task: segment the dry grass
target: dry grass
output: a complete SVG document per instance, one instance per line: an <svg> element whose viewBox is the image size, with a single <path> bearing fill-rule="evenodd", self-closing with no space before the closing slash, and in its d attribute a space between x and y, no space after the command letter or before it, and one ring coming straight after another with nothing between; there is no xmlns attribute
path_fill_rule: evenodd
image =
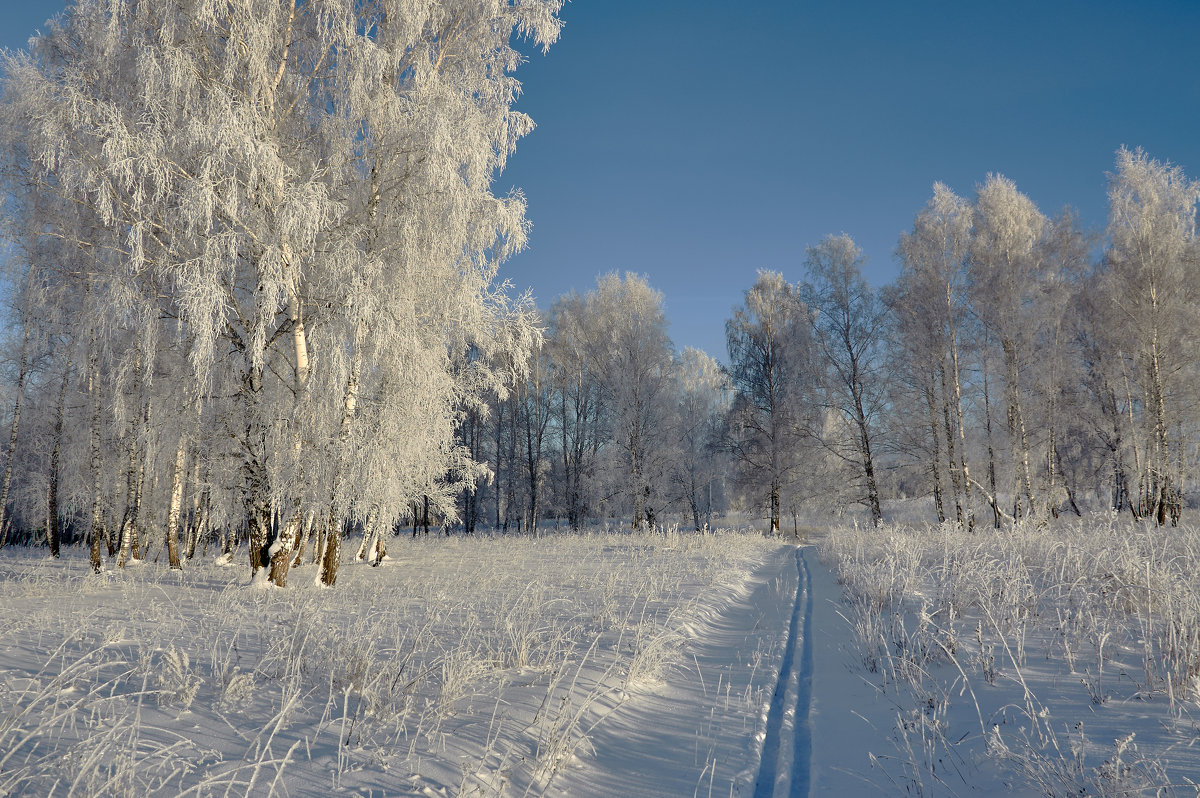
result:
<svg viewBox="0 0 1200 798"><path fill-rule="evenodd" d="M855 631L857 657L866 672L875 672L882 688L899 695L896 740L911 788L919 794L949 792L966 780L960 771L975 767L972 754L987 750L997 763L1015 767L1026 787L1051 795L1141 795L1192 787L1195 755L1169 753L1189 765L1168 775L1163 757L1138 748L1134 734L1150 728L1163 739L1184 741L1195 735L1200 700L1200 527L1161 528L1108 517L1049 524L1025 524L1013 529L966 532L952 525L833 529L822 544L822 556L835 567L847 593L846 615ZM1112 745L1090 742L1084 726L1109 729ZM1111 733L1122 718L1133 727ZM1105 707L1118 692L1117 706Z"/></svg>
<svg viewBox="0 0 1200 798"><path fill-rule="evenodd" d="M251 590L241 569L194 562L181 576L148 565L88 578L83 556L54 562L30 556L0 559L0 601L11 615L0 646L0 794L140 795L323 795L332 790L515 794L542 792L630 685L656 680L701 598L740 583L774 545L753 534L600 534L554 537L459 538L392 542L393 557L379 568L347 564L334 590L317 588L298 570L288 590Z"/></svg>

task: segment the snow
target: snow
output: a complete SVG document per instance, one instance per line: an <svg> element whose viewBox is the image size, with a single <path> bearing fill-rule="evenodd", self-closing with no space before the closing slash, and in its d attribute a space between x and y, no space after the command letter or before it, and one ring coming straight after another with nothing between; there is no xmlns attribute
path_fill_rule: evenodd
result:
<svg viewBox="0 0 1200 798"><path fill-rule="evenodd" d="M766 713L786 649L785 633L795 600L797 571L791 546L778 547L741 589L721 599L707 596L660 681L635 688L591 734L589 752L559 779L554 795L751 795L754 791L764 735L769 739Z"/></svg>
<svg viewBox="0 0 1200 798"><path fill-rule="evenodd" d="M716 532L392 539L387 567L346 566L334 589L319 589L298 578L287 590L253 591L246 569L197 560L174 574L158 563L91 576L85 550L68 549L59 562L19 548L0 553L0 600L8 611L0 640L0 794L151 795L375 795L726 796L1036 794L1031 768L1067 767L1080 760L1097 772L1159 774L1146 757L1161 757L1177 794L1193 794L1200 767L1194 709L1123 689L1120 651L1104 671L1113 699L1094 706L1081 679L1031 638L1022 670L1000 665L991 684L970 664L928 663L925 678L902 683L885 667L870 672L856 625L861 621L817 549L748 533ZM1060 734L1057 760L1033 739L1039 728L1065 729L1082 719L1084 735ZM1039 698L1042 728L1024 718L1025 687Z"/></svg>
<svg viewBox="0 0 1200 798"><path fill-rule="evenodd" d="M11 621L0 635L0 792L79 794L238 795L691 794L701 782L715 794L749 794L757 766L758 710L774 688L786 616L793 602L795 565L789 548L752 533L393 539L388 568L347 565L334 589L320 590L298 577L287 590L252 590L247 569L197 560L173 575L160 564L91 576L84 551L69 548L60 562L14 548L0 556L0 597ZM655 745L639 745L637 735L650 735Z"/></svg>
<svg viewBox="0 0 1200 798"><path fill-rule="evenodd" d="M812 599L807 567L800 551L795 550L795 562L797 571L796 590L776 688L767 714L759 773L754 792L756 798L801 794L807 791L811 742L808 720L812 673L811 627Z"/></svg>
<svg viewBox="0 0 1200 798"><path fill-rule="evenodd" d="M833 661L816 661L816 705L834 691L820 680L838 666L861 682L858 694L839 697L837 703L865 716L858 733L873 735L871 768L858 773L879 791L933 795L1200 795L1200 690L1178 683L1200 654L1194 644L1200 610L1195 576L1200 549L1200 529L1194 526L1160 528L1106 515L1080 520L1023 524L1011 529L965 532L950 525L931 528L832 529L820 550L837 564L852 601L839 607L846 641L839 650L815 638L815 649ZM837 761L837 750L814 747L814 763L852 768Z"/></svg>

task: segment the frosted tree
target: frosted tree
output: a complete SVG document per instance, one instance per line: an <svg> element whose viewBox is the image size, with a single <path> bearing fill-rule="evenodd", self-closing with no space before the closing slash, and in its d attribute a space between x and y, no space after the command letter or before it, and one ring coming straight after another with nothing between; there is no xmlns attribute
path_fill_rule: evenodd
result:
<svg viewBox="0 0 1200 798"><path fill-rule="evenodd" d="M595 291L587 294L585 307L595 334L590 350L611 415L612 440L619 455L611 462L613 489L624 495L629 506L633 527L654 526L666 500L669 475L671 415L673 411L674 365L672 344L668 336L662 294L648 285L643 276L608 274L599 279Z"/></svg>
<svg viewBox="0 0 1200 798"><path fill-rule="evenodd" d="M970 266L972 305L975 313L1000 346L1003 360L1007 428L1014 473L1013 514L1016 519L1035 511L1029 437L1024 404L1025 387L1021 370L1031 354L1036 313L1031 313L1031 296L1036 291L1044 266L1044 253L1040 243L1048 221L1032 201L1018 190L1013 182L999 175L990 175L977 192L975 222L970 252Z"/></svg>
<svg viewBox="0 0 1200 798"><path fill-rule="evenodd" d="M1091 469L1096 476L1107 473L1111 509L1119 511L1130 509L1135 515L1142 511L1137 486L1140 475L1140 427L1136 419L1140 402L1134 402L1137 374L1130 375L1131 362L1125 353L1125 319L1109 298L1110 286L1104 275L1105 265L1097 264L1077 285L1067 317L1070 333L1077 349L1077 389L1081 395L1074 408L1078 422L1088 435L1087 449L1098 449L1098 461Z"/></svg>
<svg viewBox="0 0 1200 798"><path fill-rule="evenodd" d="M722 435L724 423L729 411L731 395L726 375L718 363L706 352L687 346L677 358L675 372L678 383L675 389L679 404L677 415L679 456L673 462L673 478L682 493L683 502L697 532L711 525L714 510L722 498L720 479L725 465L722 449Z"/></svg>
<svg viewBox="0 0 1200 798"><path fill-rule="evenodd" d="M485 446L489 437L488 423L493 411L491 405L481 409L472 407L465 409L457 429L458 441L467 451L473 462L485 462L491 457ZM461 499L461 506L458 513L465 533L470 534L477 530L482 514L483 497L480 484L463 488ZM365 539L359 551L359 559L365 558L367 551L367 543Z"/></svg>
<svg viewBox="0 0 1200 798"><path fill-rule="evenodd" d="M1040 470L1043 476L1043 493L1050 511L1056 518L1064 501L1078 514L1074 469L1064 468L1064 450L1081 431L1077 422L1082 409L1078 407L1082 382L1080 341L1070 315L1080 307L1072 301L1088 277L1093 237L1085 233L1071 209L1066 209L1047 224L1040 244L1043 267L1030 300L1035 320L1031 369L1034 394L1039 400L1039 427L1044 437Z"/></svg>
<svg viewBox="0 0 1200 798"><path fill-rule="evenodd" d="M525 241L524 203L519 194L496 198L490 184L531 122L510 108L519 86L510 74L521 59L509 42L515 31L547 46L557 36L559 1L412 3L257 0L232 4L79 0L26 55L14 56L5 67L6 109L38 188L92 214L103 234L78 236L103 249L97 280L119 275L164 315L179 321L195 403L219 402L219 422L239 437L240 511L250 529L250 566L283 585L301 522L311 513L329 520L323 582L334 582L340 518L398 505L397 494L420 489L412 476L458 473L460 452L450 444L459 407L478 386L455 385L453 359L477 338L492 340L502 298L491 286L498 264ZM405 464L391 480L367 480L378 496L346 495L347 481L323 498L304 490L312 475L355 464L371 472L379 448L348 448L366 409L409 436L419 428L432 443L396 452ZM186 473L186 443L180 440L171 467L174 476ZM284 508L279 531L270 521L273 507ZM507 340L521 346L533 339L523 333Z"/></svg>
<svg viewBox="0 0 1200 798"><path fill-rule="evenodd" d="M551 363L554 388L554 422L557 432L559 497L557 501L572 529L581 528L587 516L596 510L598 472L600 458L611 437L610 405L597 367L598 355L594 353L600 334L592 317L587 311L585 298L573 292L559 298L552 306L549 316L550 326L547 339L547 348Z"/></svg>
<svg viewBox="0 0 1200 798"><path fill-rule="evenodd" d="M13 382L13 395L9 433L0 483L0 549L7 544L13 520L7 513L21 422L22 407L25 402L32 360L36 355L39 337L34 315L38 308L39 275L37 269L22 252L0 253L0 257L5 257L11 270L9 278L14 289L11 311L18 340L15 353L16 367Z"/></svg>
<svg viewBox="0 0 1200 798"><path fill-rule="evenodd" d="M517 382L515 388L514 417L519 438L520 450L526 486L527 529L536 530L538 521L544 508L545 476L548 469L549 424L552 414L552 369L544 350L534 354L530 361L527 376Z"/></svg>
<svg viewBox="0 0 1200 798"><path fill-rule="evenodd" d="M940 520L945 518L942 487L944 479L949 483L957 523L970 524L970 477L966 457L966 437L964 415L964 390L963 335L968 313L966 262L974 216L970 203L939 182L934 184L932 197L915 218L912 231L902 235L897 250L903 269L890 303L914 389L920 394L931 453L930 470ZM990 495L996 494L993 466L989 467Z"/></svg>
<svg viewBox="0 0 1200 798"><path fill-rule="evenodd" d="M906 495L932 496L938 523L947 521L942 437L939 430L936 370L931 357L933 339L925 314L921 312L924 296L915 285L906 265L898 280L882 288L881 297L889 312L891 334L887 351L888 400L891 411L887 417L885 446L899 456L897 462L898 488Z"/></svg>
<svg viewBox="0 0 1200 798"><path fill-rule="evenodd" d="M877 448L878 427L885 407L885 394L880 373L885 322L885 309L876 292L864 279L861 272L865 260L860 249L848 235L827 236L818 246L808 248L805 264L808 281L801 287L800 296L807 306L816 358L814 365L821 370L820 386L823 406L832 410L844 425L835 438L823 441L826 447L850 466L861 483L863 499L875 524L881 523L882 517L873 446ZM848 447L843 444L847 439L853 443Z"/></svg>
<svg viewBox="0 0 1200 798"><path fill-rule="evenodd" d="M730 418L729 444L739 483L755 506L766 508L772 532L779 533L782 498L797 482L809 442L805 431L813 427L811 393L813 377L808 313L793 287L777 272L760 271L754 285L746 291L744 304L734 310L733 317L726 322L726 335L730 361L729 374L735 393Z"/></svg>
<svg viewBox="0 0 1200 798"><path fill-rule="evenodd" d="M1188 389L1194 386L1195 372L1191 355L1200 293L1200 253L1196 233L1196 213L1200 195L1200 184L1187 177L1180 168L1151 158L1140 150L1120 149L1117 154L1116 169L1110 180L1109 246L1103 271L1104 296L1117 310L1118 345L1134 359L1130 370L1140 387L1140 396L1129 396L1131 410L1136 398L1144 408L1147 432L1143 446L1141 480L1136 512L1154 515L1160 525L1178 519L1185 474L1181 415Z"/></svg>

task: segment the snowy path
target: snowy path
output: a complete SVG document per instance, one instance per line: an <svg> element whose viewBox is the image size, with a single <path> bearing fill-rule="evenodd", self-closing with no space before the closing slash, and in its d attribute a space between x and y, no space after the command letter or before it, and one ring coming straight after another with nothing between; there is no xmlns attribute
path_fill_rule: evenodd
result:
<svg viewBox="0 0 1200 798"><path fill-rule="evenodd" d="M813 669L813 653L810 633L813 605L808 564L803 549L781 546L734 600L705 608L703 621L690 627L664 682L631 692L589 735L590 749L557 776L546 794L568 796L687 796L700 795L807 796L809 792L810 729L807 721Z"/></svg>
<svg viewBox="0 0 1200 798"><path fill-rule="evenodd" d="M754 793L755 798L781 798L785 796L808 796L811 744L811 730L808 717L813 674L812 627L812 598L811 581L803 550L798 548L794 554L797 573L797 586L779 679L770 708L760 770Z"/></svg>

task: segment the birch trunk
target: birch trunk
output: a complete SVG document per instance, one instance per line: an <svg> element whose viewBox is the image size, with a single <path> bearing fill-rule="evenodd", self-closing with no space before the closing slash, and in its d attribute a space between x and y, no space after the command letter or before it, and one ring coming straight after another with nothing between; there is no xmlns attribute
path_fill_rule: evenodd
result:
<svg viewBox="0 0 1200 798"><path fill-rule="evenodd" d="M190 482L190 511L185 518L185 547L184 558L189 561L194 559L197 546L200 538L202 517L201 513L202 493L201 462L204 458L198 450L193 457L192 475Z"/></svg>
<svg viewBox="0 0 1200 798"><path fill-rule="evenodd" d="M6 545L10 524L6 513L18 434L22 402L27 373L29 336L29 330L27 322L23 328L23 335L20 353L18 379L15 391L16 395L10 432L9 445L6 457L2 486L0 486L0 549Z"/></svg>
<svg viewBox="0 0 1200 798"><path fill-rule="evenodd" d="M982 370L985 428L988 456L988 464L987 471L989 503L993 513L995 529L1000 529L1002 525L1002 515L998 503L996 465L995 451L993 437L992 419L990 410L989 373L986 356L985 356Z"/></svg>
<svg viewBox="0 0 1200 798"><path fill-rule="evenodd" d="M139 459L135 487L135 493L133 506L135 511L132 541L132 555L134 559L143 559L146 553L146 546L138 537L138 522L141 517L140 513L143 502L146 472L146 461L149 453L144 445ZM147 399L144 409L143 429L148 432L151 427L152 410L151 401Z"/></svg>
<svg viewBox="0 0 1200 798"><path fill-rule="evenodd" d="M187 444L187 434L181 434L177 445L176 454L172 471L172 478L169 507L166 528L166 541L170 570L182 570L179 549L179 531L181 516Z"/></svg>
<svg viewBox="0 0 1200 798"><path fill-rule="evenodd" d="M939 365L939 375L942 392L942 413L947 445L947 463L954 500L956 521L961 528L965 526L962 496L964 488L960 480L961 473L958 467L955 445L955 437L951 415L950 400L947 387L946 370L944 363Z"/></svg>
<svg viewBox="0 0 1200 798"><path fill-rule="evenodd" d="M863 461L863 468L868 490L868 500L874 525L879 526L882 522L882 516L878 489L876 481L868 427L862 400L862 394L861 387L856 385L854 393L856 420L858 430L860 454Z"/></svg>
<svg viewBox="0 0 1200 798"><path fill-rule="evenodd" d="M119 530L118 537L119 544L118 567L124 568L132 555L136 533L135 529L136 521L137 467L137 436L136 425L130 424L126 476L126 505Z"/></svg>
<svg viewBox="0 0 1200 798"><path fill-rule="evenodd" d="M340 549L343 532L341 521L331 509L330 516L324 538L321 556L321 568L319 578L320 584L332 587L336 582L337 572L340 561Z"/></svg>
<svg viewBox="0 0 1200 798"><path fill-rule="evenodd" d="M292 567L297 567L301 565L304 553L307 548L310 539L313 526L314 518L313 512L309 511L306 515L300 539L295 549L295 555L292 563Z"/></svg>
<svg viewBox="0 0 1200 798"><path fill-rule="evenodd" d="M539 512L540 476L539 469L541 458L541 433L534 429L534 425L538 423L531 408L526 408L526 462L529 479L529 515L531 528L536 530Z"/></svg>
<svg viewBox="0 0 1200 798"><path fill-rule="evenodd" d="M935 394L936 390L936 382L931 375L930 384L924 389L928 413L928 422L933 448L930 465L933 482L933 489L936 511L939 523L944 523L947 519L942 487L940 435L938 425Z"/></svg>
<svg viewBox="0 0 1200 798"><path fill-rule="evenodd" d="M137 531L138 516L140 501L140 472L144 472L144 463L140 462L139 453L139 431L136 422L130 422L126 482L126 506L118 533L119 547L118 566L124 568L130 558L137 559L141 555ZM143 411L140 415L144 423L142 434L148 435L150 414L149 397L143 396ZM139 377L138 392L144 393L144 386ZM141 362L139 357L136 371L140 374Z"/></svg>
<svg viewBox="0 0 1200 798"><path fill-rule="evenodd" d="M1155 517L1159 526L1165 525L1168 517L1168 508L1173 504L1170 453L1167 426L1164 389L1161 370L1161 355L1158 330L1156 325L1152 334L1149 357L1151 394L1150 398L1153 414L1155 451L1154 482ZM1157 315L1157 295L1152 285L1151 289L1152 307Z"/></svg>
<svg viewBox="0 0 1200 798"><path fill-rule="evenodd" d="M100 541L105 535L101 489L102 465L100 421L101 417L101 402L98 371L98 347L94 332L89 343L87 377L87 389L90 405L89 444L89 460L92 485L92 497L89 530L90 558L91 567L96 574L100 573L102 565L100 550Z"/></svg>
<svg viewBox="0 0 1200 798"><path fill-rule="evenodd" d="M242 468L244 484L242 495L249 536L249 553L252 576L256 576L261 569L268 567L270 561L271 509L270 480L266 462L267 452L267 430L263 415L263 366L253 363L253 358L247 352L247 358L251 360L243 377L242 398L246 405L246 427L243 439L243 457Z"/></svg>
<svg viewBox="0 0 1200 798"><path fill-rule="evenodd" d="M277 587L285 587L288 571L304 520L302 496L299 487L304 484L304 464L300 415L302 411L310 370L310 364L300 298L294 283L288 289L288 304L289 316L292 326L292 346L295 365L293 436L294 457L298 467L297 486L293 488L290 512L287 519L271 547L270 568L270 579Z"/></svg>
<svg viewBox="0 0 1200 798"><path fill-rule="evenodd" d="M965 507L967 529L974 529L974 513L971 498L971 480L966 458L966 442L961 379L961 369L959 351L957 343L957 331L953 321L954 317L954 302L950 282L947 280L947 317L950 321L949 326L949 347L951 358L951 380L954 393L954 414L957 424L958 446L958 459L954 466L960 474L960 480L963 487L963 500Z"/></svg>
<svg viewBox="0 0 1200 798"><path fill-rule="evenodd" d="M374 545L377 535L378 530L377 511L371 513L366 526L364 532L360 546L355 556L355 560L362 561L366 560L368 553Z"/></svg>
<svg viewBox="0 0 1200 798"><path fill-rule="evenodd" d="M378 566L386 554L386 550L384 542L383 524L377 512L373 512L369 518L360 548L355 558L360 561L365 561L369 558L373 566Z"/></svg>
<svg viewBox="0 0 1200 798"><path fill-rule="evenodd" d="M195 519L194 524L195 528L193 544L193 549L188 554L188 559L195 558L195 551L194 546L203 541L202 556L207 553L211 535L211 496L209 486L209 473L207 465L204 471L198 472L195 487L198 497L194 506Z"/></svg>
<svg viewBox="0 0 1200 798"><path fill-rule="evenodd" d="M54 444L51 451L48 477L46 531L47 542L52 558L60 558L60 534L58 492L60 472L60 455L64 424L66 392L71 371L71 361L69 356L65 364L56 406L54 430Z"/></svg>
<svg viewBox="0 0 1200 798"><path fill-rule="evenodd" d="M1016 475L1014 506L1014 517L1018 519L1022 518L1021 503L1022 494L1027 501L1027 514L1034 514L1035 509L1032 493L1028 439L1020 402L1019 367L1015 341L1008 339L1001 342L1005 360L1006 388L1008 395L1008 419L1010 438L1013 442L1013 458Z"/></svg>
<svg viewBox="0 0 1200 798"><path fill-rule="evenodd" d="M329 586L335 585L340 557L341 527L338 505L340 499L342 475L345 471L346 451L349 440L352 422L356 414L360 388L359 381L362 362L357 333L344 395L336 455L338 462L331 477L328 520L325 533L326 537L319 579L320 583Z"/></svg>
<svg viewBox="0 0 1200 798"><path fill-rule="evenodd" d="M1144 475L1142 459L1138 444L1137 428L1134 417L1134 406L1132 400L1132 394L1127 373L1123 365L1122 370L1122 376L1126 397L1131 445L1135 460L1134 467L1135 471L1139 476L1139 480L1144 479ZM1144 516L1144 509L1141 496L1142 492L1139 486L1139 497L1136 505L1131 490L1126 489L1129 494L1129 507L1132 514L1137 520ZM1118 358L1122 354L1118 352Z"/></svg>
<svg viewBox="0 0 1200 798"><path fill-rule="evenodd" d="M387 554L385 542L385 536L381 530L377 535L374 550L372 557L372 566L379 566L384 558Z"/></svg>

